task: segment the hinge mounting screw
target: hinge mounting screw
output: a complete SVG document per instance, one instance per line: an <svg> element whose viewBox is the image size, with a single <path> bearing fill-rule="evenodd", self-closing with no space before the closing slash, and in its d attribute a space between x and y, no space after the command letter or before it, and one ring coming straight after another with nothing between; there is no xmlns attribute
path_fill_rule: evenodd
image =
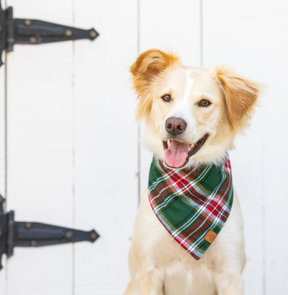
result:
<svg viewBox="0 0 288 295"><path fill-rule="evenodd" d="M36 44L37 43L37 39L35 37L31 37L30 40L31 45L32 44Z"/></svg>
<svg viewBox="0 0 288 295"><path fill-rule="evenodd" d="M66 30L65 35L68 37L72 36L72 31L70 30Z"/></svg>
<svg viewBox="0 0 288 295"><path fill-rule="evenodd" d="M95 31L91 31L90 34L91 37L94 38L98 35L97 34Z"/></svg>
<svg viewBox="0 0 288 295"><path fill-rule="evenodd" d="M30 223L26 223L25 226L28 230L29 229L32 227L32 224Z"/></svg>
<svg viewBox="0 0 288 295"><path fill-rule="evenodd" d="M71 239L73 237L73 233L70 231L66 233L66 237L67 239Z"/></svg>
<svg viewBox="0 0 288 295"><path fill-rule="evenodd" d="M36 247L37 246L37 242L34 240L31 241L31 246Z"/></svg>

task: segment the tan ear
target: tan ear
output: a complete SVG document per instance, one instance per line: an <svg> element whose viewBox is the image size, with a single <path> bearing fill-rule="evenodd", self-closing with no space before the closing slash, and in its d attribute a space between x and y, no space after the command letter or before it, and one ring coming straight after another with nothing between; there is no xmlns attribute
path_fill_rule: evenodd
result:
<svg viewBox="0 0 288 295"><path fill-rule="evenodd" d="M130 68L130 72L132 73L133 77L133 86L135 90L138 95L139 102L138 107L136 118L139 119L147 114L151 110L152 104L152 97L149 96L149 85L153 79L162 72L169 67L175 64L180 63L180 59L175 55L171 53L166 53L156 49L151 49L141 54Z"/></svg>
<svg viewBox="0 0 288 295"><path fill-rule="evenodd" d="M222 85L224 90L225 97L228 110L233 119L240 121L245 115L250 113L255 105L260 91L258 84L242 77L236 74L227 67L216 67L216 76Z"/></svg>

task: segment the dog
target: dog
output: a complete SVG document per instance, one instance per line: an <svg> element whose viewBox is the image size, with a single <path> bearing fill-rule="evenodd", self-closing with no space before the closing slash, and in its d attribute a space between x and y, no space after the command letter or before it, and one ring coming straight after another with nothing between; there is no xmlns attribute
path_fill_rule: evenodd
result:
<svg viewBox="0 0 288 295"><path fill-rule="evenodd" d="M155 158L169 170L176 171L180 169L193 169L209 165L220 165L227 156L227 151L233 149L233 142L236 134L244 131L249 125L249 121L255 108L260 91L259 85L234 73L230 68L224 66L212 68L186 67L175 54L154 49L141 53L130 69L132 75L133 87L138 96L137 119L144 119L146 124L145 141L147 146L153 153ZM149 202L147 189L143 192L135 223L129 257L129 264L131 280L124 294L133 295L243 295L243 283L241 276L246 261L243 228L243 220L239 200L232 185L234 200L230 214L222 230L201 258L197 260L193 257L174 240L155 215Z"/></svg>

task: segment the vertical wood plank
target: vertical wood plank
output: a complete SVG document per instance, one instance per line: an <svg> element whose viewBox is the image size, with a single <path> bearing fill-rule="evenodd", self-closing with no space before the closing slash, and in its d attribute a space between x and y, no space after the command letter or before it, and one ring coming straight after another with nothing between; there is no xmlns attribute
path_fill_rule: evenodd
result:
<svg viewBox="0 0 288 295"><path fill-rule="evenodd" d="M32 46L16 45L13 53L8 54L7 96L8 106L8 180L7 197L9 210L15 210L15 216L17 221L36 221L59 225L72 226L72 88L72 42ZM72 246L68 245L39 248L16 248L14 255L7 263L7 295L26 294L50 294L72 294ZM25 1L15 0L8 0L8 5L14 6L14 17L40 19L70 25L72 24L72 0L52 0L48 1L30 0Z"/></svg>
<svg viewBox="0 0 288 295"><path fill-rule="evenodd" d="M288 118L287 113L288 103L286 91L287 91L288 67L288 39L283 36L288 36L288 21L287 17L288 5L287 1L278 0L272 3L259 1L257 7L255 4L255 11L253 17L257 16L257 23L253 28L253 35L260 33L253 45L257 42L257 48L259 71L264 83L266 86L261 107L264 112L262 128L264 129L262 138L264 149L264 155L262 159L263 165L263 193L265 204L264 218L265 236L264 244L265 282L265 294L273 294L277 295L288 294L288 283L287 279L288 269L288 238L287 229L288 225L287 204L287 181L288 169L287 165L288 159L287 151L288 135L286 129L288 125ZM262 6L259 12L259 5Z"/></svg>
<svg viewBox="0 0 288 295"><path fill-rule="evenodd" d="M6 66L4 63L0 69L0 193L4 198L5 196L5 190L6 192L5 183L5 144L6 140L5 138L6 124L5 107L6 109L5 94L5 76ZM2 262L3 268L5 268L0 271L0 287L2 294L6 295L6 258L4 255L2 258ZM3 53L2 60L5 64L5 53ZM4 10L4 5L2 7Z"/></svg>
<svg viewBox="0 0 288 295"><path fill-rule="evenodd" d="M140 52L153 48L157 48L163 50L170 50L178 54L184 64L188 66L200 66L200 2L197 0L181 0L176 3L172 0L161 0L157 1L149 0L140 1ZM147 185L149 169L152 158L152 154L144 147L142 142L141 149L141 167L140 174L141 180L140 191L142 193ZM141 130L141 137L143 137L145 127L143 123Z"/></svg>
<svg viewBox="0 0 288 295"><path fill-rule="evenodd" d="M280 126L287 126L288 120L286 115L287 103L285 86L288 75L287 68L287 54L288 44L286 36L288 32L286 12L288 4L281 0L271 3L260 1L244 1L238 2L225 0L217 1L205 0L203 13L204 19L203 29L204 67L213 66L217 64L230 64L242 74L266 85L250 129L245 137L239 137L236 142L236 151L231 154L234 182L243 209L244 217L246 244L246 250L248 261L244 274L245 290L246 294L287 294L287 280L283 277L288 273L287 266L287 250L288 244L286 230L288 223L285 204L286 196L285 180L287 175L287 167L281 163L287 163L287 155L284 144L288 142L287 132L278 132Z"/></svg>
<svg viewBox="0 0 288 295"><path fill-rule="evenodd" d="M75 170L75 227L95 227L102 237L93 244L75 244L75 295L102 294L123 294L129 281L128 260L128 253L137 206L137 125L134 120L135 112L134 96L131 87L129 67L135 59L137 54L137 1L131 0L118 1L110 0L105 1L81 0L75 0L75 25L80 25L87 27L93 25L100 35L93 44L84 41L75 43Z"/></svg>

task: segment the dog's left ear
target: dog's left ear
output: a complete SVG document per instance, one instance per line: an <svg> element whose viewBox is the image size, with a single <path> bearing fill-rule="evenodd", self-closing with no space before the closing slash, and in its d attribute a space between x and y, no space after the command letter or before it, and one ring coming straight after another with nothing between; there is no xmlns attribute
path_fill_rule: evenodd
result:
<svg viewBox="0 0 288 295"><path fill-rule="evenodd" d="M141 54L130 68L130 72L132 73L133 77L133 86L135 90L138 95L139 102L138 107L136 118L139 119L147 115L152 107L152 99L149 95L149 86L153 80L162 72L169 67L180 63L180 59L175 55L171 53L166 53L157 49L151 49Z"/></svg>
<svg viewBox="0 0 288 295"><path fill-rule="evenodd" d="M216 77L220 82L223 86L225 98L228 110L231 117L237 121L239 121L245 116L243 115L249 114L255 105L260 91L259 85L252 81L246 79L238 75L226 67L216 67L215 72Z"/></svg>

